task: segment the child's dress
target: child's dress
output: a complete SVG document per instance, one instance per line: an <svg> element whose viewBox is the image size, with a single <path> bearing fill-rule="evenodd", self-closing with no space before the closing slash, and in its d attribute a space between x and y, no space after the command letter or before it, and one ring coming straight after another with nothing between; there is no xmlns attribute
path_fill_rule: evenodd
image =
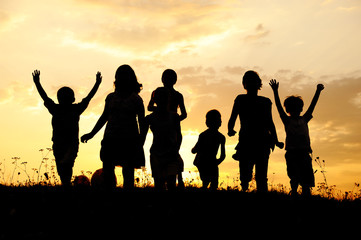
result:
<svg viewBox="0 0 361 240"><path fill-rule="evenodd" d="M175 175L183 171L182 166L182 161L179 155L179 146L178 131L180 123L179 116L178 114L169 111L166 115L161 115L155 112L151 114L146 117L149 124L150 128L153 133L153 141L152 145L150 149L150 160L152 172L152 176L156 178L157 177L164 178L171 175Z"/></svg>
<svg viewBox="0 0 361 240"><path fill-rule="evenodd" d="M106 99L105 110L108 114L108 120L101 145L102 145L100 155L102 161L112 162L114 165L118 166L139 168L145 165L145 160L143 147L141 143L137 119L138 114L144 112L144 107L142 98L138 94L133 93L128 97L124 97L115 92L109 94Z"/></svg>

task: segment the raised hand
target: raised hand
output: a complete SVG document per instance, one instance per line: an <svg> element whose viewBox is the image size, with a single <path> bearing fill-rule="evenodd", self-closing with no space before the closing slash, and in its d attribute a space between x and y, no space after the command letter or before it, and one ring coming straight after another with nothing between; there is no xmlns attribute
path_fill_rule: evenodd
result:
<svg viewBox="0 0 361 240"><path fill-rule="evenodd" d="M278 82L274 79L270 80L270 83L269 84L274 91L277 90L278 90L279 86L279 82Z"/></svg>
<svg viewBox="0 0 361 240"><path fill-rule="evenodd" d="M322 84L318 84L317 86L317 90L320 91L324 90L324 85Z"/></svg>
<svg viewBox="0 0 361 240"><path fill-rule="evenodd" d="M102 81L102 77L101 72L98 71L96 75L96 82L100 84Z"/></svg>
<svg viewBox="0 0 361 240"><path fill-rule="evenodd" d="M34 70L33 74L32 72L33 80L35 83L36 83L40 81L40 71L38 70Z"/></svg>

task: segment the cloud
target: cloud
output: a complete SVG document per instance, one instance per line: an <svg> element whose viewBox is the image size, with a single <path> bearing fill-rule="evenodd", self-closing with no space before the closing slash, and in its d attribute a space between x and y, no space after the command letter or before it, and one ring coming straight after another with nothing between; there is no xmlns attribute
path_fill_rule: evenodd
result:
<svg viewBox="0 0 361 240"><path fill-rule="evenodd" d="M82 1L78 8L74 8L73 11L78 11L77 14L69 14L63 18L72 18L72 22L78 23L62 26L57 30L66 34L66 43L81 46L98 48L104 46L122 50L126 49L135 52L154 52L164 50L170 47L181 47L184 51L196 46L198 40L208 36L216 35L228 31L227 19L227 15L230 11L234 11L231 1L219 3L212 1L191 1L187 2L175 1L161 1L157 2L151 1ZM97 8L98 12L94 12L94 8L88 7L93 5L100 6L103 8Z"/></svg>
<svg viewBox="0 0 361 240"><path fill-rule="evenodd" d="M361 92L358 92L355 97L351 98L350 101L353 105L360 109L361 109Z"/></svg>
<svg viewBox="0 0 361 240"><path fill-rule="evenodd" d="M256 28L254 29L253 33L244 37L244 41L249 43L253 42L257 42L262 39L263 39L269 35L270 31L266 29L263 25L264 24L258 24Z"/></svg>

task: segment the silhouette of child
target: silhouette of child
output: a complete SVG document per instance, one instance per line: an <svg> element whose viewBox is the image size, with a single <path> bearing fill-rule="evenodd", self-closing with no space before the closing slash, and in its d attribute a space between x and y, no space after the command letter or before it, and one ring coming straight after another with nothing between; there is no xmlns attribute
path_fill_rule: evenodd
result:
<svg viewBox="0 0 361 240"><path fill-rule="evenodd" d="M174 86L177 81L177 75L175 71L171 69L167 69L163 72L162 77L162 82L165 88L169 90L170 97L169 98L169 111L177 113L179 107L180 111L180 121L184 120L187 116L186 108L185 107L183 95L179 92L174 89ZM156 110L157 106L155 106L154 93L153 91L150 101L148 105L148 111L152 111ZM184 188L184 183L182 177L183 167L182 167L177 175L178 177L178 187L180 188Z"/></svg>
<svg viewBox="0 0 361 240"><path fill-rule="evenodd" d="M239 161L241 186L243 191L247 190L252 177L253 166L255 166L255 175L257 187L257 191L264 192L268 191L267 184L268 158L269 160L270 149L273 150L275 145L283 149L283 143L279 142L277 136L271 113L272 104L269 98L257 95L262 86L262 82L257 72L253 71L247 71L243 77L243 85L247 92L247 94L241 94L236 97L228 124L228 135L233 137L236 133L234 130L235 121L239 116L241 128L239 132L239 142L236 148L237 152L233 156L234 159Z"/></svg>
<svg viewBox="0 0 361 240"><path fill-rule="evenodd" d="M225 158L225 142L226 140L223 134L221 134L218 130L222 123L221 118L221 114L216 110L210 110L206 115L206 124L208 129L201 133L197 142L192 151L193 154L197 154L193 164L197 167L203 184L201 188L206 189L210 183L210 189L215 191L218 187L218 183L219 171L218 166ZM219 158L217 160L217 155L219 147L221 148L221 153Z"/></svg>
<svg viewBox="0 0 361 240"><path fill-rule="evenodd" d="M104 183L106 188L114 188L116 185L115 180L115 166L122 166L122 170L124 182L124 188L130 189L134 188L134 168L139 168L145 165L145 161L143 147L140 137L140 133L144 124L144 116L145 112L142 98L138 95L142 86L138 81L134 71L129 65L121 65L117 70L115 76L115 91L106 97L104 110L102 114L91 132L82 136L81 141L85 143L89 140L106 124L106 127L101 145L100 157L103 163L103 171Z"/></svg>
<svg viewBox="0 0 361 240"><path fill-rule="evenodd" d="M145 140L149 127L153 133L153 142L150 151L150 162L156 189L160 190L168 188L168 190L174 190L176 183L176 176L181 170L183 166L183 162L180 158L179 153L180 145L181 147L182 137L180 123L180 118L178 114L169 110L170 90L164 87L155 89L153 99L157 107L152 114L145 117L145 130L142 135L143 143Z"/></svg>
<svg viewBox="0 0 361 240"><path fill-rule="evenodd" d="M53 145L53 153L55 158L57 170L63 186L71 186L72 169L78 152L79 142L79 120L80 116L85 110L98 89L102 79L101 73L97 71L96 78L96 83L88 95L80 103L74 104L75 99L73 90L68 87L63 87L58 90L57 95L59 104L54 103L54 101L48 97L40 83L40 70L35 70L32 74L34 83L41 97L44 101L44 104L52 116L52 121L53 133L52 137Z"/></svg>
<svg viewBox="0 0 361 240"><path fill-rule="evenodd" d="M179 92L174 89L174 86L177 81L177 75L175 71L171 69L167 69L163 72L162 77L162 82L165 88L169 90L170 97L169 102L169 110L173 112L177 113L179 107L181 113L180 116L180 121L184 120L187 116L186 108L185 107L183 95ZM148 105L148 111L154 111L157 107L154 105L156 104L154 100L154 91Z"/></svg>
<svg viewBox="0 0 361 240"><path fill-rule="evenodd" d="M276 80L272 79L269 83L273 90L276 104L280 117L285 127L286 135L286 153L285 155L287 167L287 171L290 181L292 191L292 195L297 195L298 184L302 186L302 195L311 195L310 188L315 186L312 164L312 158L310 155L312 152L309 135L308 122L313 118L312 114L321 92L324 88L323 84L318 84L315 94L309 107L305 114L301 116L304 104L302 98L298 96L291 96L286 98L284 102L285 109L289 116L285 112L281 104L279 94L278 92L279 84Z"/></svg>

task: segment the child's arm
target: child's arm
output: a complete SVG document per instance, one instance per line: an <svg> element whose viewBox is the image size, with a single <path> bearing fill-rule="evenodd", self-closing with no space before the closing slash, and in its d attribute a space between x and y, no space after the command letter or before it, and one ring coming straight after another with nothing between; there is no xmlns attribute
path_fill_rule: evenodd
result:
<svg viewBox="0 0 361 240"><path fill-rule="evenodd" d="M195 154L198 152L199 144L199 137L198 140L196 144L191 150L192 153Z"/></svg>
<svg viewBox="0 0 361 240"><path fill-rule="evenodd" d="M101 128L105 125L108 120L109 110L107 110L107 106L106 105L102 114L98 120L96 124L91 132L87 134L84 134L81 138L81 142L86 143L87 143L88 140L92 139Z"/></svg>
<svg viewBox="0 0 361 240"><path fill-rule="evenodd" d="M180 116L180 121L185 120L183 119L187 118L187 114L184 102L184 99L182 94L180 94L181 98L180 96L180 101L179 105L181 113Z"/></svg>
<svg viewBox="0 0 361 240"><path fill-rule="evenodd" d="M235 135L236 134L236 130L235 132L234 129L235 124L238 114L237 110L235 106L235 105L234 103L232 111L231 116L228 122L228 136L230 136L230 137Z"/></svg>
<svg viewBox="0 0 361 240"><path fill-rule="evenodd" d="M37 90L39 93L41 97L44 101L48 100L49 98L46 93L41 84L40 83L40 72L39 70L35 70L32 74L33 78L33 80L37 89Z"/></svg>
<svg viewBox="0 0 361 240"><path fill-rule="evenodd" d="M142 123L142 127L140 127L140 133L141 141L142 145L144 145L148 131L150 126L149 119L149 115L143 119Z"/></svg>
<svg viewBox="0 0 361 240"><path fill-rule="evenodd" d="M96 82L93 87L91 91L89 93L85 99L85 100L89 102L94 96L96 93L102 81L102 77L100 72L98 71L96 75Z"/></svg>
<svg viewBox="0 0 361 240"><path fill-rule="evenodd" d="M149 102L147 107L148 111L152 112L156 110L157 107L155 106L154 95L154 90L151 95L151 98Z"/></svg>
<svg viewBox="0 0 361 240"><path fill-rule="evenodd" d="M271 118L270 131L272 140L275 145L279 148L282 149L284 147L284 143L283 142L279 142L277 133L274 123L272 119L272 116ZM274 146L272 143L272 150L274 150Z"/></svg>
<svg viewBox="0 0 361 240"><path fill-rule="evenodd" d="M145 113L144 106L143 102L141 102L141 106L137 112L137 117L138 121L139 129L141 140L141 144L144 145L145 140L147 132L148 132L149 126L145 125L147 124L145 118ZM146 134L145 135L145 136L142 135Z"/></svg>
<svg viewBox="0 0 361 240"><path fill-rule="evenodd" d="M278 83L275 79L271 79L269 84L271 87L274 93L275 103L280 116L282 120L286 119L287 117L287 115L284 110L281 104L281 103L278 91L279 85L279 81Z"/></svg>
<svg viewBox="0 0 361 240"><path fill-rule="evenodd" d="M177 148L179 152L181 146L182 140L182 136L180 123L180 119L178 117L177 120L176 126L177 140Z"/></svg>
<svg viewBox="0 0 361 240"><path fill-rule="evenodd" d="M318 84L317 87L315 94L310 105L308 109L304 115L308 115L311 116L313 112L319 98L321 91L324 89L324 85L322 84Z"/></svg>
<svg viewBox="0 0 361 240"><path fill-rule="evenodd" d="M223 137L221 143L221 151L220 158L216 160L218 161L218 165L223 162L226 156L225 151L225 142L226 140L224 136Z"/></svg>

